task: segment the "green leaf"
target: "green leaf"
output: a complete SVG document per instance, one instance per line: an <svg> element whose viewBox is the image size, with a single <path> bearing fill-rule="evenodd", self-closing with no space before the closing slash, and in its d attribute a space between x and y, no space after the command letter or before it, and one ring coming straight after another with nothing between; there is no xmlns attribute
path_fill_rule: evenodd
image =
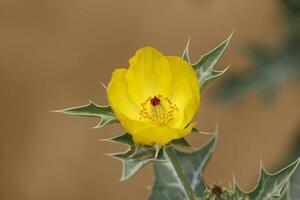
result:
<svg viewBox="0 0 300 200"><path fill-rule="evenodd" d="M176 139L171 141L171 145L172 144L176 146L189 147L191 147L191 145L183 138L179 138L181 139Z"/></svg>
<svg viewBox="0 0 300 200"><path fill-rule="evenodd" d="M106 154L112 157L121 161L122 161L123 167L122 175L120 179L122 181L126 180L138 172L140 168L141 168L148 162L143 162L131 160L128 158L133 155L135 151L135 147L133 146L131 146L131 147L128 151L120 153Z"/></svg>
<svg viewBox="0 0 300 200"><path fill-rule="evenodd" d="M156 145L152 146L140 145L135 145L131 135L127 133L112 138L106 139L101 140L106 141L122 144L129 146L129 148L127 151L118 153L106 154L114 158L122 161L123 165L123 171L122 175L121 180L126 180L137 173L141 168L147 164L152 161L162 161L166 160L164 153L160 146ZM190 147L189 143L183 138L178 139L174 140L169 144L176 146L186 147Z"/></svg>
<svg viewBox="0 0 300 200"><path fill-rule="evenodd" d="M290 179L290 180L286 185L282 193L283 194L278 197L274 198L274 199L279 200L299 200L300 198L300 167L297 167L297 168Z"/></svg>
<svg viewBox="0 0 300 200"><path fill-rule="evenodd" d="M287 183L282 192L280 196L278 197L273 197L272 200L293 200L290 195L290 183Z"/></svg>
<svg viewBox="0 0 300 200"><path fill-rule="evenodd" d="M205 186L203 180L203 171L207 164L210 158L215 147L216 141L216 134L214 134L212 138L208 144L197 150L192 152L185 152L179 151L175 148L172 149L185 175L189 182L191 187L196 194L201 198L204 194ZM174 168L168 159L167 161L158 162L154 162L154 167L155 181L150 193L149 200L171 200L180 199L184 200L188 199L184 189L178 177Z"/></svg>
<svg viewBox="0 0 300 200"><path fill-rule="evenodd" d="M200 89L202 92L202 89L206 87L212 80L214 80L222 75L226 72L229 67L228 67L223 70L217 70L213 69L214 67L222 56L229 43L233 33L231 33L231 35L223 42L217 47L208 53L202 56L199 60L199 61L194 64L190 64L195 68L199 81ZM189 41L186 48L184 51L182 58L188 62L190 63L189 60L189 55L188 51L189 47Z"/></svg>
<svg viewBox="0 0 300 200"><path fill-rule="evenodd" d="M192 133L198 135L198 134L207 135L213 135L214 133L204 131L194 128L193 127Z"/></svg>
<svg viewBox="0 0 300 200"><path fill-rule="evenodd" d="M300 198L300 167L298 167L295 172L292 176L289 184L288 191L288 195L286 196L290 197L286 199L291 200L299 200ZM289 156L288 157L289 162L298 159L300 159L299 154L300 156L300 126L297 131L298 135L295 139L292 151L291 151Z"/></svg>
<svg viewBox="0 0 300 200"><path fill-rule="evenodd" d="M295 173L292 177L289 185L288 191L288 195L290 198L290 200L299 200L300 198L300 167L298 167Z"/></svg>
<svg viewBox="0 0 300 200"><path fill-rule="evenodd" d="M127 133L125 133L125 134L111 138L107 139L103 139L102 141L106 141L113 142L121 144L129 145L130 146L134 145L134 142L131 135Z"/></svg>
<svg viewBox="0 0 300 200"><path fill-rule="evenodd" d="M147 199L152 200L168 200L183 199L183 200L187 199L187 197L178 177L171 163L167 161L163 162L159 162L161 163L154 162L154 167L155 181L153 186L152 187L150 197Z"/></svg>
<svg viewBox="0 0 300 200"><path fill-rule="evenodd" d="M147 164L152 161L156 160L157 162L165 159L162 149L157 150L153 148L151 149L146 149L142 146L131 146L129 150L125 152L120 153L108 154L110 156L123 162L123 170L122 175L120 180L122 181L126 180L136 174L140 170Z"/></svg>
<svg viewBox="0 0 300 200"><path fill-rule="evenodd" d="M299 18L300 8L299 0L277 0L276 2L280 8L278 14L282 17L284 25L281 30L285 33L277 41L277 47L274 49L269 47L266 42L249 43L245 48L240 48L240 52L246 56L248 55L249 60L251 64L246 72L238 73L233 74L222 81L217 90L215 91L213 99L232 105L239 101L245 100L253 92L258 93L262 101L268 105L273 104L280 95L281 90L284 90L286 85L290 83L295 83L299 85L298 81L300 76L300 30L299 26L300 22Z"/></svg>
<svg viewBox="0 0 300 200"><path fill-rule="evenodd" d="M271 174L267 172L266 171L262 165L261 166L261 170L259 180L255 188L250 192L243 192L238 185L235 184L234 195L233 194L234 199L241 200L269 200L282 199L286 195L285 190L288 185L290 178L295 171L299 163L299 159L283 169L278 172L274 174Z"/></svg>
<svg viewBox="0 0 300 200"><path fill-rule="evenodd" d="M200 132L195 126L192 130L192 133L200 133Z"/></svg>
<svg viewBox="0 0 300 200"><path fill-rule="evenodd" d="M188 62L189 63L190 63L189 54L189 48L190 38L188 41L185 49L182 56L182 59Z"/></svg>
<svg viewBox="0 0 300 200"><path fill-rule="evenodd" d="M160 146L154 145L155 146L138 145L134 144L134 142L131 135L127 133L125 133L125 134L111 138L102 140L102 141L106 141L113 142L126 145L130 147L127 151L118 153L106 154L112 157L121 161L122 161L123 165L123 170L121 178L121 181L126 180L134 175L147 164L152 161L157 160L155 161L160 161L165 160L165 157L162 150Z"/></svg>
<svg viewBox="0 0 300 200"><path fill-rule="evenodd" d="M200 90L202 90L204 88L210 83L214 80L222 75L229 69L230 65L229 66L222 70L213 70L213 68L210 72L209 76L207 78L203 83Z"/></svg>
<svg viewBox="0 0 300 200"><path fill-rule="evenodd" d="M90 103L86 105L70 108L65 109L56 111L54 112L59 112L71 115L81 116L90 117L97 117L101 118L101 119L100 123L94 128L100 128L106 125L118 122L118 120L115 115L110 106L100 106L90 101Z"/></svg>

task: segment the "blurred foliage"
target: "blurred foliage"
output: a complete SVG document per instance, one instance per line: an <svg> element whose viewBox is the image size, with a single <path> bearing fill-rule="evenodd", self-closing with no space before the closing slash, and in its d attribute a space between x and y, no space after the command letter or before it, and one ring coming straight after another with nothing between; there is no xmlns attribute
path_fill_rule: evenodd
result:
<svg viewBox="0 0 300 200"><path fill-rule="evenodd" d="M300 0L279 0L282 7L282 15L284 19L284 34L277 50L275 51L270 51L266 48L258 45L250 47L248 53L252 64L251 67L247 73L240 74L234 74L230 76L220 85L215 94L215 98L224 102L231 103L235 102L241 99L251 92L255 92L257 91L262 95L264 100L272 100L277 91L289 81L295 80L299 81L300 71ZM293 200L300 199L300 168L293 175L288 193L289 197L285 199L291 199ZM289 161L297 159L300 154L300 128L299 130L299 136L296 143L294 145L294 149L289 157Z"/></svg>
<svg viewBox="0 0 300 200"><path fill-rule="evenodd" d="M285 21L284 26L285 32L277 50L274 52L268 51L265 47L257 45L250 47L248 52L250 59L253 64L247 73L239 74L241 73L234 74L225 80L220 86L215 94L215 98L229 103L239 100L247 95L249 92L258 91L263 95L264 99L271 100L271 99L279 88L289 81L299 79L300 73L300 0L279 0L282 6L283 16Z"/></svg>

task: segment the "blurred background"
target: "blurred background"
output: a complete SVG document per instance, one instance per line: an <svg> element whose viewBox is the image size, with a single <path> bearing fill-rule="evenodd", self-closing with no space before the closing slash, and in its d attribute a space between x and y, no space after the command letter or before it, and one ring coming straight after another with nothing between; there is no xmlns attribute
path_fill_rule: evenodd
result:
<svg viewBox="0 0 300 200"><path fill-rule="evenodd" d="M90 100L102 105L107 104L105 91L98 81L108 83L114 67L126 67L129 59L139 47L154 46L167 55L181 55L189 37L191 37L190 50L192 61L196 61L200 55L214 48L235 29L235 33L230 45L218 67L221 69L231 63L231 69L222 77L209 86L202 94L202 107L196 118L198 128L204 131L212 131L217 123L219 128L219 141L213 157L206 171L205 178L209 184L217 183L228 187L234 174L241 187L247 190L253 187L258 176L260 159L269 171L273 171L299 156L300 118L299 102L300 42L299 26L300 4L299 0L253 0L249 1L229 0L158 0L148 1L134 0L128 1L84 0L0 0L0 108L1 112L0 141L0 200L95 200L103 199L107 200L124 199L139 200L146 199L149 187L153 181L151 167L147 166L141 173L126 182L120 182L121 163L104 155L104 153L125 150L118 145L102 142L98 140L123 133L122 127L115 125L101 129L91 129L99 120L62 115L48 111L85 104ZM196 146L201 146L210 138L203 136L187 137Z"/></svg>

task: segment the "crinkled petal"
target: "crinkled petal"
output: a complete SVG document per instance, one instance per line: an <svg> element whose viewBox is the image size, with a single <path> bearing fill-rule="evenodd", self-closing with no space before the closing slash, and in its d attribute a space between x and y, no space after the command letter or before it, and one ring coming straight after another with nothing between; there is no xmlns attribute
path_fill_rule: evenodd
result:
<svg viewBox="0 0 300 200"><path fill-rule="evenodd" d="M117 69L113 72L112 77L107 89L107 94L109 103L111 106L116 115L121 122L124 121L121 119L125 117L122 116L126 116L126 118L133 120L138 120L139 118L139 108L137 107L129 96L128 92L127 83L125 77L126 72L127 74L127 69L122 68L118 68L120 69Z"/></svg>
<svg viewBox="0 0 300 200"><path fill-rule="evenodd" d="M198 112L200 105L200 90L196 73L193 67L179 57L173 56L166 56L169 62L171 67L171 72L173 81L169 93L169 97L172 102L175 103L178 109L178 112L174 113L174 120L173 127L176 128L182 129L190 123L194 115Z"/></svg>
<svg viewBox="0 0 300 200"><path fill-rule="evenodd" d="M169 91L171 84L171 80L170 65L167 58L154 48L150 47L144 47L146 48L139 49L133 57L129 61L130 66L126 75L126 79L128 84L128 91L130 96L134 101L138 105L139 105L151 96L156 95L167 95Z"/></svg>

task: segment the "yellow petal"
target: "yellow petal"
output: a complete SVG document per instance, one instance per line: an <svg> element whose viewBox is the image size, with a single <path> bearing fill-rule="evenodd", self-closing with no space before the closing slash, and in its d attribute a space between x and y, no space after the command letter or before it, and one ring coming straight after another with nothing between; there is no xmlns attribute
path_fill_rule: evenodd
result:
<svg viewBox="0 0 300 200"><path fill-rule="evenodd" d="M128 92L127 83L125 79L125 74L127 73L127 69L126 69L121 68L117 69L113 72L112 77L107 89L107 94L109 103L119 120L122 122L123 120L122 121L123 116L132 120L137 120L139 117L139 108L137 107L129 96Z"/></svg>
<svg viewBox="0 0 300 200"><path fill-rule="evenodd" d="M138 144L151 145L155 144L164 145L175 139L178 139L183 137L190 133L192 129L195 125L195 123L191 123L184 129L179 129L171 128L164 126L155 126L147 128L139 132L133 134L133 138L134 142Z"/></svg>
<svg viewBox="0 0 300 200"><path fill-rule="evenodd" d="M168 57L164 56L154 48L146 47L137 51L136 55L129 60L130 65L128 70L124 69L118 69L114 71L112 78L108 86L107 93L109 102L114 112L121 123L125 127L126 131L132 135L135 143L147 145L157 144L164 145L173 140L183 137L189 133L195 124L190 122L200 106L200 93L197 76L193 68L179 57ZM154 96L160 98L162 106L154 110L149 104Z"/></svg>
<svg viewBox="0 0 300 200"><path fill-rule="evenodd" d="M133 57L129 61L130 66L126 75L126 79L128 83L128 91L130 96L138 106L139 105L151 96L160 94L163 95L167 95L171 84L171 79L170 66L167 58L154 48L148 47L144 47L146 48L139 49Z"/></svg>
<svg viewBox="0 0 300 200"><path fill-rule="evenodd" d="M200 104L200 90L196 73L194 69L186 62L179 57L173 56L168 56L167 58L171 66L170 69L172 76L172 85L170 89L169 96L170 100L177 106L178 112L174 113L174 123L172 127L182 129L190 123L194 115L198 112Z"/></svg>

